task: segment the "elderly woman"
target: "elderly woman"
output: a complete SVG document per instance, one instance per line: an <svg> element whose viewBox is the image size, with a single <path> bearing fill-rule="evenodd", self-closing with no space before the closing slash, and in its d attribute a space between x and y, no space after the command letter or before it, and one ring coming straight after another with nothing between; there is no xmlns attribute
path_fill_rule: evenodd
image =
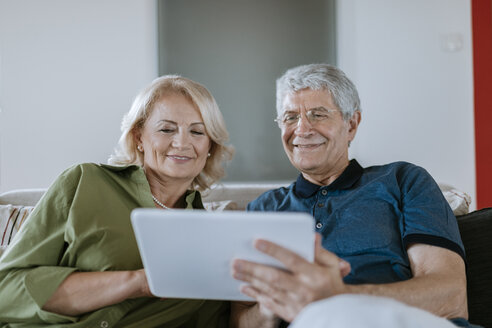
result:
<svg viewBox="0 0 492 328"><path fill-rule="evenodd" d="M158 299L151 296L130 222L130 212L138 207L203 209L199 190L205 190L224 174L221 163L231 157L233 149L225 145L228 136L222 116L214 99L205 87L188 79L177 76L165 76L155 80L137 96L130 111L123 119L122 133L116 153L109 161L114 165L81 164L70 168L60 175L48 190L0 261L0 327L40 327L51 325L67 327L220 327L227 324L229 317L229 303L219 301Z"/></svg>

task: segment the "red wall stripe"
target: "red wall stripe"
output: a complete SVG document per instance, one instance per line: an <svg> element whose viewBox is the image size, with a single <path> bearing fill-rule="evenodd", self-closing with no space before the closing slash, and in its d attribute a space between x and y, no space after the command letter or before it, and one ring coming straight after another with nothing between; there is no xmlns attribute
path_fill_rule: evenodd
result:
<svg viewBox="0 0 492 328"><path fill-rule="evenodd" d="M492 0L472 0L472 25L473 47L474 91L475 137L476 171L477 199L477 209L488 207L492 207Z"/></svg>

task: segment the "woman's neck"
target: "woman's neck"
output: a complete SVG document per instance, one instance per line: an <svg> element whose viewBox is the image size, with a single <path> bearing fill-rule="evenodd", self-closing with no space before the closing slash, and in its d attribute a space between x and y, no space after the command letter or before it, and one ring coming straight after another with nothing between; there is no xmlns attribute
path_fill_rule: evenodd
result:
<svg viewBox="0 0 492 328"><path fill-rule="evenodd" d="M172 208L182 208L186 207L185 198L186 191L190 188L192 181L186 180L179 180L163 179L154 174L148 170L145 170L145 172L150 188L152 195L160 202L167 207Z"/></svg>

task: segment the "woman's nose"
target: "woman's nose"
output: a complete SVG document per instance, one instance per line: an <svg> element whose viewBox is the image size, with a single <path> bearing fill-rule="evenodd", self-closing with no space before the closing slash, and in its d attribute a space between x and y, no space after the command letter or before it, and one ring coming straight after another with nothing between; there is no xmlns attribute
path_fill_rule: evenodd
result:
<svg viewBox="0 0 492 328"><path fill-rule="evenodd" d="M184 148L188 146L190 144L189 135L186 131L179 131L173 136L172 146L176 148Z"/></svg>

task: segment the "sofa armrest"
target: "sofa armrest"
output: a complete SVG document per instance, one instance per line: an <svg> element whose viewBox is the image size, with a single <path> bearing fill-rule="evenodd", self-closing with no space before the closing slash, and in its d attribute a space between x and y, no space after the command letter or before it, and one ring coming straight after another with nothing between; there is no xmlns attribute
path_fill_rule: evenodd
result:
<svg viewBox="0 0 492 328"><path fill-rule="evenodd" d="M489 312L492 307L492 208L486 208L457 217L460 232L465 249L467 264L467 291L468 297L469 319L471 323L481 325L484 327L492 327L492 317Z"/></svg>
<svg viewBox="0 0 492 328"><path fill-rule="evenodd" d="M24 189L14 190L0 194L0 205L4 205L8 204L15 205L31 206L35 206L42 196L43 196L47 189L45 188L40 188L36 189Z"/></svg>

